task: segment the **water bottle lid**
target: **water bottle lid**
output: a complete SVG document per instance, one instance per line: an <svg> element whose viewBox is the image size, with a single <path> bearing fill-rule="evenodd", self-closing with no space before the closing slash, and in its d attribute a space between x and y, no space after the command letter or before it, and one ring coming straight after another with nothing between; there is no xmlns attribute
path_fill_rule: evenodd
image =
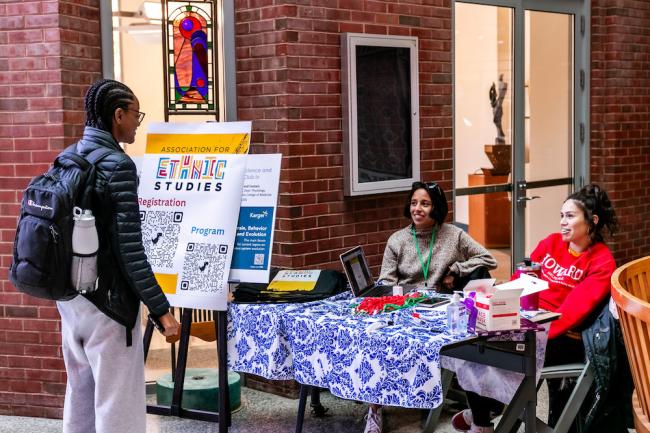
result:
<svg viewBox="0 0 650 433"><path fill-rule="evenodd" d="M94 217L91 210L89 209L82 209L78 207L75 206L73 209L73 217L76 221L83 220L94 220Z"/></svg>

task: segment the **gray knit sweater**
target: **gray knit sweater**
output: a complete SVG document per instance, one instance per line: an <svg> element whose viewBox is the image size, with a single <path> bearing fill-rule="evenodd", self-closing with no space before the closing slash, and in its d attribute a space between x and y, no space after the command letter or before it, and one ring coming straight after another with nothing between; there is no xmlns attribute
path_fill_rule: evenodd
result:
<svg viewBox="0 0 650 433"><path fill-rule="evenodd" d="M453 225L443 223L438 230L433 249L426 282L428 287L434 287L440 284L444 276L450 271L458 276L465 276L481 266L491 269L496 268L497 262L486 249L471 238L467 233ZM381 270L380 279L389 284L422 284L424 280L423 269L416 250L411 230L412 224L390 235L385 250ZM422 257L425 262L429 256L429 246L431 238L432 229L416 229L416 236Z"/></svg>

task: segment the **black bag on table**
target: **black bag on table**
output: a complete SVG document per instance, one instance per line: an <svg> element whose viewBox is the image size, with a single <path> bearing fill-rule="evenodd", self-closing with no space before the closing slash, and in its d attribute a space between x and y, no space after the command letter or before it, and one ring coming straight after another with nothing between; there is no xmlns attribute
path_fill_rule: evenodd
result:
<svg viewBox="0 0 650 433"><path fill-rule="evenodd" d="M288 291L279 292L267 290L268 284L262 283L239 283L233 293L234 302L239 303L298 303L315 301L324 299L330 297L348 290L346 277L341 271L326 269L321 271L315 286L312 290ZM280 269L276 268L272 268L270 278L273 279Z"/></svg>

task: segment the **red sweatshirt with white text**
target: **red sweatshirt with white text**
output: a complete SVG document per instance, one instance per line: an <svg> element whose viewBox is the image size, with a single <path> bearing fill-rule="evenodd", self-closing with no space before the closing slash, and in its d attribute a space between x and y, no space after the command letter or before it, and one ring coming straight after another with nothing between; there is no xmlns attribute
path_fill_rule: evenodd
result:
<svg viewBox="0 0 650 433"><path fill-rule="evenodd" d="M560 233L554 233L539 243L531 255L532 261L541 263L541 278L549 282L549 289L544 291L540 292L540 308L561 313L561 319L552 322L549 333L549 339L560 336L578 325L610 294L611 286L611 276L616 267L614 259L608 247L603 243L596 243L576 257L569 252L568 243L563 242Z"/></svg>

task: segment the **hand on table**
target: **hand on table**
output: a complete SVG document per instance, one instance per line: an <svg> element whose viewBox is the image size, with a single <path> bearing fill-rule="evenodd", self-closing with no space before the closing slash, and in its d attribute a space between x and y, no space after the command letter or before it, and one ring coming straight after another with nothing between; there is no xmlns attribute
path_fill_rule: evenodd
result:
<svg viewBox="0 0 650 433"><path fill-rule="evenodd" d="M444 290L449 291L453 291L453 290L455 286L455 275L451 274L448 274L443 278L442 282L442 286Z"/></svg>

